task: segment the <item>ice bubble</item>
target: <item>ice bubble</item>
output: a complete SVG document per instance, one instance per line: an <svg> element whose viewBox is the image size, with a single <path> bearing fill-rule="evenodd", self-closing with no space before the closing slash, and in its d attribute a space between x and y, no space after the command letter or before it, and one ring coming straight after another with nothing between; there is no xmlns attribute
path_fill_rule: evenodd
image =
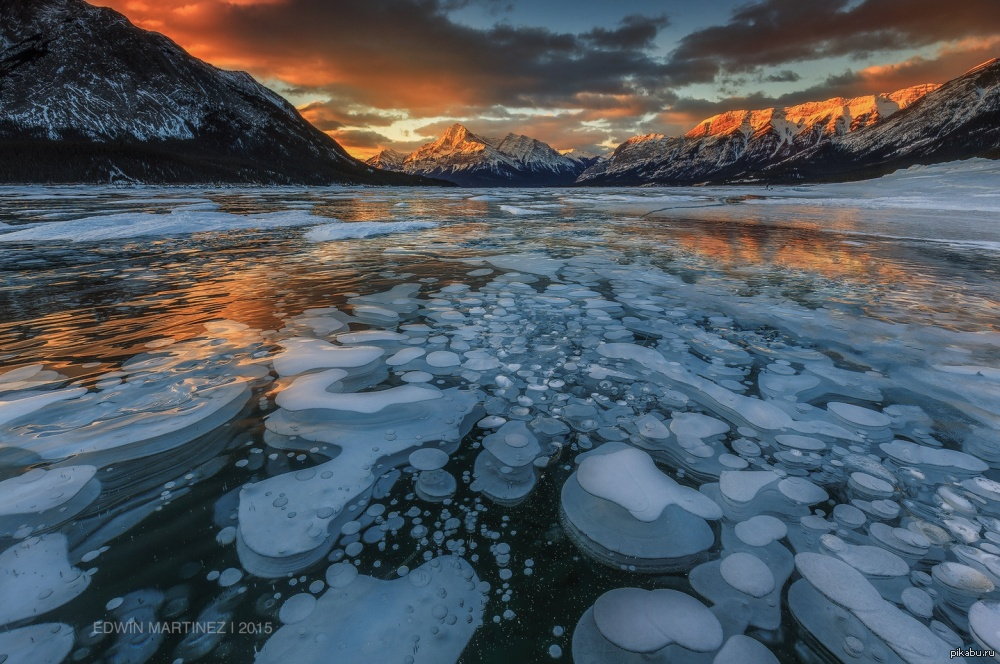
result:
<svg viewBox="0 0 1000 664"><path fill-rule="evenodd" d="M620 588L606 593L599 597L593 606L593 619L601 635L615 646L634 653L654 653L674 643L694 652L710 652L719 648L723 641L722 627L712 612L700 602L686 594L671 590L644 590L636 588Z"/></svg>
<svg viewBox="0 0 1000 664"><path fill-rule="evenodd" d="M871 579L877 579L903 576L909 574L910 570L909 565L897 555L880 547L867 545L853 545L830 533L821 536L822 547Z"/></svg>
<svg viewBox="0 0 1000 664"><path fill-rule="evenodd" d="M715 537L704 518L719 518L721 511L715 503L692 489L679 485L656 469L645 453L620 443L608 443L581 456L581 467L592 457L597 463L588 463L588 491L578 479L579 469L563 484L561 503L566 530L582 550L603 563L615 566L626 564L649 571L683 568L714 543ZM647 519L658 514L650 521L638 519L629 508ZM610 462L599 458L614 455Z"/></svg>
<svg viewBox="0 0 1000 664"><path fill-rule="evenodd" d="M984 648L1000 652L1000 601L991 599L978 601L971 606L968 616L969 631L977 643Z"/></svg>
<svg viewBox="0 0 1000 664"><path fill-rule="evenodd" d="M426 364L435 368L446 368L461 365L460 357L456 353L449 351L434 351L426 355Z"/></svg>
<svg viewBox="0 0 1000 664"><path fill-rule="evenodd" d="M58 623L40 623L0 632L0 664L61 664L69 654L74 644L74 631L69 625Z"/></svg>
<svg viewBox="0 0 1000 664"><path fill-rule="evenodd" d="M601 454L589 456L581 462L577 471L577 479L583 489L594 496L612 501L627 510L638 520L648 522L657 520L668 505L676 505L697 516L707 519L720 519L723 511L708 498L692 489L679 485L657 469L651 458L646 452L619 444L609 443L601 449Z"/></svg>
<svg viewBox="0 0 1000 664"><path fill-rule="evenodd" d="M933 616L934 604L933 598L924 590L913 587L909 587L902 591L901 598L904 605L912 614L920 618L929 619Z"/></svg>
<svg viewBox="0 0 1000 664"><path fill-rule="evenodd" d="M401 381L408 383L425 383L431 381L434 377L431 373L420 371L410 371L401 376Z"/></svg>
<svg viewBox="0 0 1000 664"><path fill-rule="evenodd" d="M886 604L876 589L856 570L847 564L829 556L811 553L800 553L795 558L796 565L802 575L821 593L831 601L853 612L865 614L879 610Z"/></svg>
<svg viewBox="0 0 1000 664"><path fill-rule="evenodd" d="M389 581L358 575L346 585L332 586L318 600L309 594L310 610L304 618L281 628L267 640L255 661L259 664L322 664L340 659L343 652L350 652L353 661L400 662L417 654L421 661L448 663L457 661L480 621L486 600L474 571L464 560L456 557L434 558L403 578Z"/></svg>
<svg viewBox="0 0 1000 664"><path fill-rule="evenodd" d="M932 448L901 440L880 444L879 448L894 461L902 465L911 466L917 466L929 470L938 470L954 474L972 475L986 472L990 468L986 463L970 455L956 450Z"/></svg>
<svg viewBox="0 0 1000 664"><path fill-rule="evenodd" d="M235 568L226 568L220 575L218 580L221 587L229 587L234 585L240 581L243 577L243 573L242 570Z"/></svg>
<svg viewBox="0 0 1000 664"><path fill-rule="evenodd" d="M97 470L94 466L84 465L73 465L49 470L41 468L35 468L17 477L0 481L0 517L22 514L36 514L50 510L70 501L80 492L95 475Z"/></svg>
<svg viewBox="0 0 1000 664"><path fill-rule="evenodd" d="M347 376L347 372L340 369L331 369L320 373L301 376L295 379L291 385L277 395L276 403L283 408L293 411L312 409L323 409L347 411L365 414L375 413L395 405L426 401L441 398L441 391L421 387L406 385L373 392L355 393L333 393L326 390L334 383Z"/></svg>
<svg viewBox="0 0 1000 664"><path fill-rule="evenodd" d="M293 569L301 569L325 555L332 543L331 528L339 527L352 508L365 507L378 477L391 469L387 466L372 472L379 463L387 460L389 467L405 463L411 451L438 440L455 446L478 399L477 393L453 388L444 391L431 387L403 386L380 391L345 394L327 393L323 388L329 379L320 379L311 389L295 396L293 406L318 406L296 412L282 408L267 420L268 429L337 445L342 451L336 458L312 469L316 474L304 480L289 472L241 488L237 547L243 567L255 575L279 576ZM292 387L302 381L324 376L320 373L298 377ZM284 494L288 504L275 504L275 497ZM338 516L330 519L327 510Z"/></svg>
<svg viewBox="0 0 1000 664"><path fill-rule="evenodd" d="M756 598L764 597L773 591L775 586L775 579L767 565L758 558L748 553L737 552L723 558L720 567L720 572L724 580L735 589Z"/></svg>
<svg viewBox="0 0 1000 664"><path fill-rule="evenodd" d="M730 428L728 424L715 418L698 413L674 413L669 428L682 441L694 439L699 440L708 438L728 432Z"/></svg>
<svg viewBox="0 0 1000 664"><path fill-rule="evenodd" d="M806 627L811 631L829 630L832 620L828 612L821 613L823 617L818 623L813 601L801 584L806 584L815 589L819 602L823 598L844 609L908 664L932 664L947 660L951 646L923 624L883 599L874 586L852 567L845 563L829 556L809 552L798 554L795 559L796 566L804 578L794 584L789 592L791 610L807 623Z"/></svg>
<svg viewBox="0 0 1000 664"><path fill-rule="evenodd" d="M0 597L5 598L0 604L0 626L42 614L65 604L83 592L90 584L90 576L71 566L68 558L67 537L60 533L51 533L18 542L0 554Z"/></svg>
<svg viewBox="0 0 1000 664"><path fill-rule="evenodd" d="M447 453L439 448L423 448L412 452L409 456L409 463L418 470L423 471L430 471L437 470L444 467L447 463L449 458Z"/></svg>
<svg viewBox="0 0 1000 664"><path fill-rule="evenodd" d="M58 402L75 399L88 393L85 388L69 388L60 390L54 390L40 393L14 394L14 398L7 398L0 401L0 424L5 424L14 421Z"/></svg>
<svg viewBox="0 0 1000 664"><path fill-rule="evenodd" d="M449 473L440 469L434 470L424 470L419 473L415 486L416 492L422 499L433 502L442 501L455 494L457 487L457 480Z"/></svg>
<svg viewBox="0 0 1000 664"><path fill-rule="evenodd" d="M149 355L140 355L124 363L121 373L127 378L121 388L89 393L83 387L47 392L41 395L8 401L0 400L0 420L6 421L8 414L22 411L29 405L47 425L43 427L23 426L12 420L0 433L0 447L11 446L27 450L45 459L64 459L70 457L97 467L150 456L179 448L189 441L226 423L239 412L251 396L249 381L266 376L266 368L258 365L235 365L227 352L244 348L258 339L256 333L236 324L219 321L206 324L210 334L231 336L212 344L198 339L178 344Z"/></svg>
<svg viewBox="0 0 1000 664"><path fill-rule="evenodd" d="M735 534L742 542L750 546L759 547L766 546L772 542L784 538L787 533L787 527L785 523L775 517L766 515L758 515L735 525Z"/></svg>
<svg viewBox="0 0 1000 664"><path fill-rule="evenodd" d="M750 503L763 488L779 480L780 476L773 471L739 471L737 472L723 472L720 477L720 489L724 497L737 503Z"/></svg>
<svg viewBox="0 0 1000 664"><path fill-rule="evenodd" d="M286 624L298 623L309 617L315 609L317 602L315 596L309 593L300 593L293 596L286 600L279 611L278 616L281 621Z"/></svg>
<svg viewBox="0 0 1000 664"><path fill-rule="evenodd" d="M933 579L950 591L963 595L972 596L981 596L992 592L995 587L988 577L975 568L955 562L945 562L933 567L931 571Z"/></svg>
<svg viewBox="0 0 1000 664"><path fill-rule="evenodd" d="M738 634L730 637L712 661L712 664L778 664L779 659L761 642L744 635Z"/></svg>
<svg viewBox="0 0 1000 664"><path fill-rule="evenodd" d="M278 342L284 350L273 358L273 364L276 372L281 376L291 376L318 369L347 368L362 367L376 360L384 354L384 349L368 346L356 346L348 347L338 346L319 339L297 337Z"/></svg>
<svg viewBox="0 0 1000 664"><path fill-rule="evenodd" d="M395 367L404 365L412 361L424 356L426 351L424 349L410 347L412 348L405 348L397 352L385 361L387 365Z"/></svg>
<svg viewBox="0 0 1000 664"><path fill-rule="evenodd" d="M216 536L217 543L224 546L231 544L235 541L236 535L236 528L232 526L227 526L221 530Z"/></svg>
<svg viewBox="0 0 1000 664"><path fill-rule="evenodd" d="M882 413L850 404L839 402L831 402L827 404L827 410L834 415L840 420L850 425L866 428L881 428L890 426L892 418Z"/></svg>
<svg viewBox="0 0 1000 664"><path fill-rule="evenodd" d="M358 572L356 568L349 563L335 563L328 568L326 572L326 581L329 587L334 589L346 587L358 576Z"/></svg>

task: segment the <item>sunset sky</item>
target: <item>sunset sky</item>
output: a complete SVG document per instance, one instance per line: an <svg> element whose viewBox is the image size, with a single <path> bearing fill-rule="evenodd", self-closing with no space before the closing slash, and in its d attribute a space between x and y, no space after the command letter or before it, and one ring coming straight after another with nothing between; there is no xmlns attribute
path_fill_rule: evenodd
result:
<svg viewBox="0 0 1000 664"><path fill-rule="evenodd" d="M223 68L245 70L295 104L307 118L359 157L366 158L386 146L408 153L458 120L481 135L528 134L562 150L573 148L604 151L639 133L682 133L703 118L732 108L754 108L893 90L925 82L943 82L1000 53L1000 13L997 0L773 0L749 3L738 0L155 0L89 0L121 11L139 26L167 34L194 55Z"/></svg>

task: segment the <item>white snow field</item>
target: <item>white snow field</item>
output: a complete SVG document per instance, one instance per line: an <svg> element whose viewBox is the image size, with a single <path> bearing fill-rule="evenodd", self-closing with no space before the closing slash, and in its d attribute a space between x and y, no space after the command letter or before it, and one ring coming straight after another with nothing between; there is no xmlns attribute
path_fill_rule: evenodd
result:
<svg viewBox="0 0 1000 664"><path fill-rule="evenodd" d="M29 662L517 662L768 664L779 662L987 662L950 653L1000 646L1000 166L983 160L911 169L866 183L771 188L463 190L17 188L0 192L0 529L0 663Z"/></svg>

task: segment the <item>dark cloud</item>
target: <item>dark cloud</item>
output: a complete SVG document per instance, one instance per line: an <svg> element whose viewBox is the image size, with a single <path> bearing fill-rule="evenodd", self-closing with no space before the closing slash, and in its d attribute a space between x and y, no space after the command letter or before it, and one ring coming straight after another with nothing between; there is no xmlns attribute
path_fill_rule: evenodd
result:
<svg viewBox="0 0 1000 664"><path fill-rule="evenodd" d="M778 72L758 77L758 81L763 82L777 83L792 82L798 82L802 77L796 72L790 69L786 69Z"/></svg>
<svg viewBox="0 0 1000 664"><path fill-rule="evenodd" d="M721 72L748 72L758 68L835 56L863 57L877 52L908 49L976 35L994 35L1000 32L1000 8L996 0L966 0L950 3L933 0L863 0L857 4L846 0L824 0L820 2L803 2L799 0L767 0L737 8L727 24L699 30L684 37L669 58L670 78L676 83L710 82Z"/></svg>
<svg viewBox="0 0 1000 664"><path fill-rule="evenodd" d="M375 131L369 130L339 130L337 131L329 131L328 134L334 138L350 151L354 150L359 151L368 151L390 146L393 141Z"/></svg>
<svg viewBox="0 0 1000 664"><path fill-rule="evenodd" d="M385 127L389 126L402 117L400 113L379 113L368 111L350 111L350 104L340 99L333 99L329 101L319 101L313 102L299 109L300 113L314 125L324 131L339 129L346 126L358 126ZM317 96L323 96L323 90L313 90L312 93ZM308 92L304 90L297 90L295 94L302 94Z"/></svg>
<svg viewBox="0 0 1000 664"><path fill-rule="evenodd" d="M167 33L184 44L198 45L195 54L221 66L244 69L265 80L278 80L302 88L329 89L333 86L356 105L385 109L405 109L417 117L454 113L471 106L568 107L574 94L655 95L665 91L663 62L651 52L654 38L667 21L662 17L627 16L615 29L596 28L581 35L542 27L499 24L485 30L454 22L448 14L456 2L444 0L371 0L344 2L325 0L289 0L234 4L221 0L163 0L147 11ZM128 0L104 0L137 15Z"/></svg>
<svg viewBox="0 0 1000 664"><path fill-rule="evenodd" d="M738 7L724 24L689 33L665 59L655 51L668 20L663 16L629 15L618 23L579 31L501 23L485 28L458 23L451 14L471 7L504 20L511 0L157 0L90 0L117 8L143 27L163 32L200 57L224 68L245 70L294 99L324 99L301 109L307 118L348 146L364 150L390 145L384 128L401 118L483 119L489 133L532 133L559 148L591 146L654 130L676 133L719 111L890 91L922 82L942 82L1000 50L1000 0L970 0L951 4L928 0L763 0ZM866 53L907 51L925 46L923 58L844 72L780 99L748 94L752 87L799 82L801 69L789 64L829 57L857 57ZM679 99L677 90L690 83L712 83L722 101ZM423 136L392 145L400 150L415 147ZM504 115L504 109L535 109Z"/></svg>
<svg viewBox="0 0 1000 664"><path fill-rule="evenodd" d="M622 20L618 28L611 30L600 27L594 29L582 35L582 38L600 48L611 49L642 49L651 47L660 30L670 24L666 16L650 17L639 15L629 15Z"/></svg>

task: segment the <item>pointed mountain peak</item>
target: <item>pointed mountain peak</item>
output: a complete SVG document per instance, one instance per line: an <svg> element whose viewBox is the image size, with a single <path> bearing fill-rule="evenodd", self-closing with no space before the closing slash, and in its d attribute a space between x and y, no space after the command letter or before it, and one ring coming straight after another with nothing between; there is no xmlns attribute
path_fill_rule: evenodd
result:
<svg viewBox="0 0 1000 664"><path fill-rule="evenodd" d="M463 125L459 123L455 123L445 131L439 139L439 143L446 144L456 144L466 140L470 140L470 136L473 140L477 140L475 136Z"/></svg>
<svg viewBox="0 0 1000 664"><path fill-rule="evenodd" d="M392 149L386 149L382 150L374 156L368 159L365 163L378 169L398 171L402 169L402 165L407 155Z"/></svg>

